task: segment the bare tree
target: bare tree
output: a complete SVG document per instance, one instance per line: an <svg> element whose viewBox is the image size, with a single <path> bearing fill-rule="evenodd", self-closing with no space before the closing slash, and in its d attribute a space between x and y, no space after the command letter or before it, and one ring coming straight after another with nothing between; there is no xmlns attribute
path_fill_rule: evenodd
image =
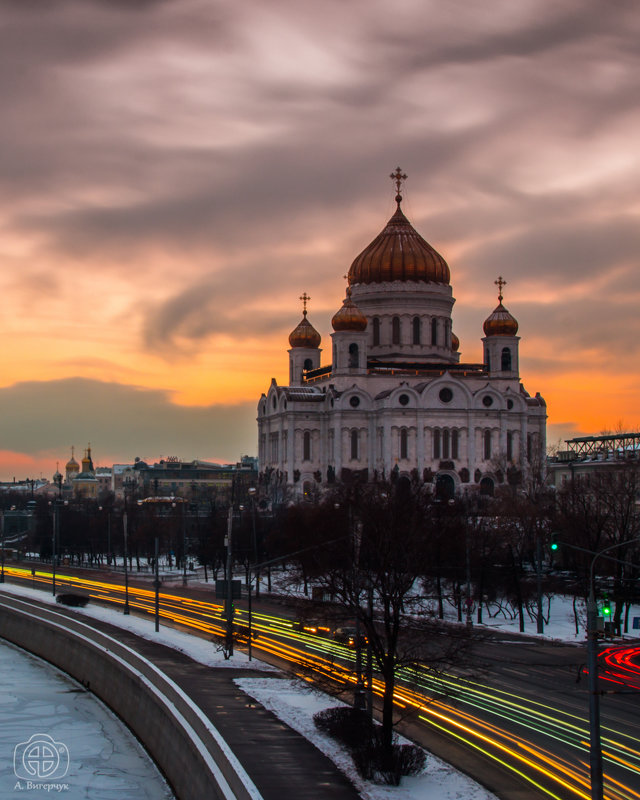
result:
<svg viewBox="0 0 640 800"><path fill-rule="evenodd" d="M394 695L398 669L426 663L433 668L443 664L450 666L467 642L468 632L464 626L446 626L436 617L422 580L436 551L431 535L433 529L424 522L431 512L432 498L424 489L401 479L393 483L341 485L318 506L292 511L300 525L303 516L306 535L314 544L297 558L299 570L327 595L332 596L340 610L358 622L360 629L366 636L383 683L382 743L384 749L392 759L394 713ZM364 602L367 594L373 602Z"/></svg>

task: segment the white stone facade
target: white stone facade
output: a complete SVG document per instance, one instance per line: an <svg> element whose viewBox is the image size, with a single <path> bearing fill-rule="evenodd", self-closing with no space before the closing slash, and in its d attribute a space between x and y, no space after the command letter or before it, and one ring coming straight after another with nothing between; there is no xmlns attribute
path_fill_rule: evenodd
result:
<svg viewBox="0 0 640 800"><path fill-rule="evenodd" d="M349 275L350 296L334 319L331 366L320 367L320 347L309 347L308 329L304 329L306 340L290 334L290 385L281 387L274 379L258 403L259 468L265 484L277 482L297 497L356 474L361 478L392 477L393 473L416 477L446 494L477 488L491 494L501 483L525 481L533 465L543 464L546 445L546 404L539 394L531 398L520 383L517 323L501 304L485 322L484 364L461 363L451 325L451 311L455 301L448 280L430 281L429 263L411 267L418 280L404 279L406 268L391 251L410 238L412 246L429 247L402 216L398 199L398 212L378 239L373 257L366 251L355 260ZM364 255L374 262L373 278L364 279L356 267Z"/></svg>

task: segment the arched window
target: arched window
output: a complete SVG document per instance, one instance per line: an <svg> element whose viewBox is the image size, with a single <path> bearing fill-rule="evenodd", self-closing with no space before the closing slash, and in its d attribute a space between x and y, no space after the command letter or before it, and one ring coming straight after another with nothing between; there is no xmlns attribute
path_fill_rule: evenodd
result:
<svg viewBox="0 0 640 800"><path fill-rule="evenodd" d="M513 458L513 433L510 431L507 432L506 447L506 456L508 461L511 461Z"/></svg>
<svg viewBox="0 0 640 800"><path fill-rule="evenodd" d="M438 328L437 319L433 318L431 321L431 345L438 345Z"/></svg>
<svg viewBox="0 0 640 800"><path fill-rule="evenodd" d="M312 359L308 358L304 360L303 368L306 372L307 371L311 370L313 368L313 364Z"/></svg>
<svg viewBox="0 0 640 800"><path fill-rule="evenodd" d="M450 441L450 433L448 429L442 430L442 455L443 459L449 459Z"/></svg>
<svg viewBox="0 0 640 800"><path fill-rule="evenodd" d="M441 449L441 434L440 430L436 429L433 433L433 459L440 459Z"/></svg>
<svg viewBox="0 0 640 800"><path fill-rule="evenodd" d="M378 346L380 343L380 320L378 317L374 317L372 323L373 321L373 346Z"/></svg>
<svg viewBox="0 0 640 800"><path fill-rule="evenodd" d="M416 316L413 318L412 325L412 341L414 345L419 345L421 342L421 323L420 318Z"/></svg>
<svg viewBox="0 0 640 800"><path fill-rule="evenodd" d="M358 459L359 455L359 432L357 429L353 429L350 435L350 439L351 459Z"/></svg>
<svg viewBox="0 0 640 800"><path fill-rule="evenodd" d="M459 436L458 431L454 429L451 433L451 458L454 460L458 459L459 455L459 450L458 446L459 442Z"/></svg>
<svg viewBox="0 0 640 800"><path fill-rule="evenodd" d="M511 354L510 348L504 347L501 354L501 371L511 371L512 367L512 363Z"/></svg>
<svg viewBox="0 0 640 800"><path fill-rule="evenodd" d="M311 461L311 434L309 431L305 431L303 435L303 460L307 461Z"/></svg>
<svg viewBox="0 0 640 800"><path fill-rule="evenodd" d="M357 343L351 343L349 346L349 368L355 368L359 367L359 348Z"/></svg>
<svg viewBox="0 0 640 800"><path fill-rule="evenodd" d="M488 348L486 348L485 351L485 368L487 372L491 372L491 364L490 353Z"/></svg>
<svg viewBox="0 0 640 800"><path fill-rule="evenodd" d="M533 451L533 438L531 434L527 434L527 459L530 463L532 461Z"/></svg>
<svg viewBox="0 0 640 800"><path fill-rule="evenodd" d="M406 428L402 428L400 432L400 459L408 459L408 433Z"/></svg>
<svg viewBox="0 0 640 800"><path fill-rule="evenodd" d="M392 320L392 344L396 345L400 344L400 318L396 316Z"/></svg>
<svg viewBox="0 0 640 800"><path fill-rule="evenodd" d="M491 447L491 441L492 437L491 435L491 431L487 429L484 432L483 436L483 440L484 460L490 460L492 452Z"/></svg>

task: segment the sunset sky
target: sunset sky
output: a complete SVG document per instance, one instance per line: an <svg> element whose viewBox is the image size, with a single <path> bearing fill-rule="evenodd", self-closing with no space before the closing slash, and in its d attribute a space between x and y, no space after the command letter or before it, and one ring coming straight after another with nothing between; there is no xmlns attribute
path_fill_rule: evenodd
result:
<svg viewBox="0 0 640 800"><path fill-rule="evenodd" d="M354 258L382 229L395 208L391 173L398 165L408 174L403 209L415 227L449 262L454 298L453 325L464 361L481 361L482 322L496 305L496 276L506 277L505 304L520 323L521 376L529 393L541 392L549 405L548 443L576 435L640 427L640 78L640 8L635 0L585 4L582 0L322 0L313 4L291 0L0 0L0 270L2 353L0 379L0 479L47 476L90 442L97 465L170 456L227 462L257 451L256 403L272 378L286 382L288 335L301 318L301 292L310 294L309 319L323 336L323 364L330 358L330 320L344 298L344 276Z"/></svg>

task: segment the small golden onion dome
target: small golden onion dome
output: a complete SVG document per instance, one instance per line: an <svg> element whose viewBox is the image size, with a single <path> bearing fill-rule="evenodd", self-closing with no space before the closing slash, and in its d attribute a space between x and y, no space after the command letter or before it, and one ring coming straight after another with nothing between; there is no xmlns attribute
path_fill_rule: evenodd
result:
<svg viewBox="0 0 640 800"><path fill-rule="evenodd" d="M351 299L351 288L347 287L346 297L340 310L336 313L332 319L332 326L335 331L364 331L367 326L367 320L365 316Z"/></svg>
<svg viewBox="0 0 640 800"><path fill-rule="evenodd" d="M79 465L72 454L71 458L67 463L65 468L67 472L74 471L78 472L79 470Z"/></svg>
<svg viewBox="0 0 640 800"><path fill-rule="evenodd" d="M508 311L502 304L502 297L499 304L485 321L483 325L483 329L486 336L515 336L518 331L518 322Z"/></svg>
<svg viewBox="0 0 640 800"><path fill-rule="evenodd" d="M351 265L348 276L350 284L366 284L396 281L430 282L449 285L450 273L448 265L442 257L413 227L403 213L400 207L401 195L396 196L397 209L382 232L358 255Z"/></svg>
<svg viewBox="0 0 640 800"><path fill-rule="evenodd" d="M456 353L459 349L460 343L459 339L456 334L452 332L451 335L451 349Z"/></svg>
<svg viewBox="0 0 640 800"><path fill-rule="evenodd" d="M293 330L289 336L289 343L292 348L318 348L321 342L321 336L309 322L307 318L306 308L303 312L303 317L297 327Z"/></svg>

